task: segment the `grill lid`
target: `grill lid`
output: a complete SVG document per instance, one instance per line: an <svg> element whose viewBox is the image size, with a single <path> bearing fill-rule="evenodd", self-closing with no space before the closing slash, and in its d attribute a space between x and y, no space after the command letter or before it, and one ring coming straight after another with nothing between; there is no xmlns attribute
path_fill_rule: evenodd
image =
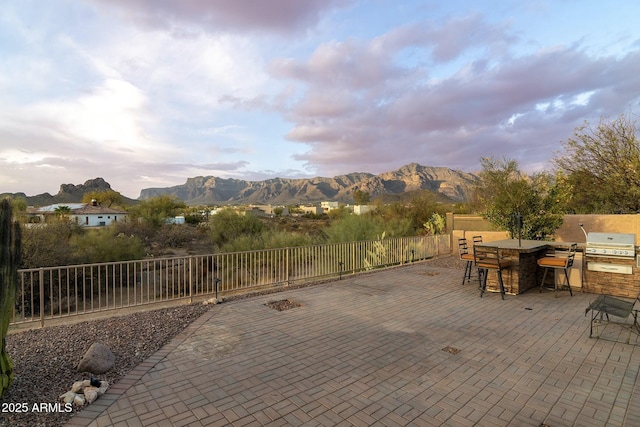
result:
<svg viewBox="0 0 640 427"><path fill-rule="evenodd" d="M635 234L591 232L587 234L586 250L586 254L611 255L629 257L635 256Z"/></svg>

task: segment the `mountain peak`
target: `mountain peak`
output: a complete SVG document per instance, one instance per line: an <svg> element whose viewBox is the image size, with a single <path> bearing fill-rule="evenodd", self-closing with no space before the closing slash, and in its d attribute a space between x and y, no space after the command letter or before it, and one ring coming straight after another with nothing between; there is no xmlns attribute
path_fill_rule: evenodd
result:
<svg viewBox="0 0 640 427"><path fill-rule="evenodd" d="M188 178L185 184L166 188L142 189L139 199L146 199L162 195L170 195L178 198L189 204L287 204L314 203L330 200L345 203L353 203L353 191L358 190L368 192L372 198L384 194L396 194L417 190L428 190L445 196L453 202L461 202L467 199L468 192L479 178L475 175L443 167L426 167L413 162L394 171L374 175L367 173L351 173L330 178L318 177L303 179L274 178L261 181L249 181L206 176Z"/></svg>

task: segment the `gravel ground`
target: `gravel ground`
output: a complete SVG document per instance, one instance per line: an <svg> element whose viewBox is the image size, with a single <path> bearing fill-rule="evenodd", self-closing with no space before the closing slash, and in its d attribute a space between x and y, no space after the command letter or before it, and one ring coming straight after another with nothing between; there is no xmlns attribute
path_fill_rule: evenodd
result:
<svg viewBox="0 0 640 427"><path fill-rule="evenodd" d="M210 306L199 304L188 305L133 314L63 326L54 326L12 334L6 338L6 346L15 366L15 380L10 390L0 401L0 426L22 427L63 425L74 414L63 412L36 412L32 410L34 404L59 402L57 397L69 390L73 382L90 378L74 370L77 363L93 342L102 342L110 348L116 357L114 368L97 379L108 381L110 385L114 384L140 363L153 354L196 319L207 311ZM456 256L442 256L426 261L428 265L443 268L464 269L464 263ZM27 412L14 412L26 406ZM246 298L246 294L232 299Z"/></svg>
<svg viewBox="0 0 640 427"><path fill-rule="evenodd" d="M33 404L58 402L58 396L69 390L73 382L90 378L75 370L76 364L93 342L101 342L110 347L116 358L113 368L97 378L114 384L136 366L154 353L210 307L202 304L188 305L145 312L63 326L54 326L12 334L6 337L6 347L14 363L15 375L14 382L8 393L0 400L0 426L61 426L74 414L63 412L33 412ZM15 412L27 408L25 413Z"/></svg>

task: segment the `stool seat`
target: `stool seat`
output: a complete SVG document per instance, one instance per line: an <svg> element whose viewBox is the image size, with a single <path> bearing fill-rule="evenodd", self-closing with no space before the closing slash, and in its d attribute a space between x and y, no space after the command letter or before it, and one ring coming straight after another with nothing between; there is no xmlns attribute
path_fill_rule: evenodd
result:
<svg viewBox="0 0 640 427"><path fill-rule="evenodd" d="M486 247L478 247L474 245L474 255L475 263L478 269L484 273L479 276L481 295L480 293L481 298L486 290L488 270L495 270L497 274L502 299L504 300L505 291L502 274L502 270L508 268L512 265L512 261L506 257L500 256L498 247L484 246Z"/></svg>
<svg viewBox="0 0 640 427"><path fill-rule="evenodd" d="M568 274L568 269L572 267L577 249L577 243L571 244L566 256L560 255L548 255L537 260L537 265L542 268L544 268L544 272L540 286L540 291L541 293L545 283L547 273L549 269L556 269L554 270L562 269L566 280L566 286L568 289L571 296L573 296ZM558 284L558 280L554 278L554 287L555 295L557 298Z"/></svg>
<svg viewBox="0 0 640 427"><path fill-rule="evenodd" d="M567 261L563 258L557 257L544 257L546 258L542 258L537 261L538 266L542 267L559 268L564 268Z"/></svg>
<svg viewBox="0 0 640 427"><path fill-rule="evenodd" d="M462 285L471 280L471 272L475 261L474 254L469 252L468 244L466 238L458 238L459 254L460 260L465 261L465 271L463 277ZM482 242L482 236L473 236L474 243Z"/></svg>
<svg viewBox="0 0 640 427"><path fill-rule="evenodd" d="M460 259L468 261L474 261L474 257L473 254L466 253L468 254L464 254L460 255Z"/></svg>

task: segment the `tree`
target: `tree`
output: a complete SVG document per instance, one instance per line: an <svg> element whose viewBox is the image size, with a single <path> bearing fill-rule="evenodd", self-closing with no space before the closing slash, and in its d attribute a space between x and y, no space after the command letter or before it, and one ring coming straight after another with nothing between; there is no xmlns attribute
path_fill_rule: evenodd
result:
<svg viewBox="0 0 640 427"><path fill-rule="evenodd" d="M21 230L19 224L13 220L12 206L8 199L3 199L0 203L0 329L1 337L0 360L0 397L10 387L13 381L13 365L5 346L5 341L15 302L15 297L18 284L18 276L17 271L20 263L21 251Z"/></svg>
<svg viewBox="0 0 640 427"><path fill-rule="evenodd" d="M433 217L434 214L442 214L442 207L437 201L433 193L426 191L421 191L412 195L411 200L388 203L382 203L376 199L376 207L371 215L375 217L381 224L388 237L393 237L415 235L429 232L425 227L425 223L429 222Z"/></svg>
<svg viewBox="0 0 640 427"><path fill-rule="evenodd" d="M106 207L119 206L125 206L124 197L118 192L110 189L110 190L91 191L84 194L82 198L82 203L91 203L94 199L101 205Z"/></svg>
<svg viewBox="0 0 640 427"><path fill-rule="evenodd" d="M35 224L29 227L23 227L22 232L22 255L20 268L35 268L64 265L76 263L76 261L71 243L73 236L85 234L86 230L83 227L73 222L60 222L62 221L45 224Z"/></svg>
<svg viewBox="0 0 640 427"><path fill-rule="evenodd" d="M56 207L54 211L56 219L59 221L68 221L69 219L69 215L71 212L71 208L68 206L63 206L61 205Z"/></svg>
<svg viewBox="0 0 640 427"><path fill-rule="evenodd" d="M355 190L353 194L354 202L355 205L365 205L369 204L370 200L370 194L367 192L360 190Z"/></svg>
<svg viewBox="0 0 640 427"><path fill-rule="evenodd" d="M182 210L186 208L186 204L178 199L168 195L162 195L142 201L137 205L129 209L132 221L140 219L145 221L157 229Z"/></svg>
<svg viewBox="0 0 640 427"><path fill-rule="evenodd" d="M240 214L231 209L223 209L211 217L210 222L211 236L214 242L220 246L232 241L243 235L259 235L263 229L263 224L256 216L249 214Z"/></svg>
<svg viewBox="0 0 640 427"><path fill-rule="evenodd" d="M558 171L566 175L566 183L571 190L566 205L570 211L578 213L640 213L640 143L637 136L638 132L638 123L629 116L620 115L616 120L601 118L599 123L595 128L586 123L575 130L573 136L563 143L563 152L559 153L553 160Z"/></svg>
<svg viewBox="0 0 640 427"><path fill-rule="evenodd" d="M517 225L515 221L515 215L520 214L523 219L520 237L527 239L534 239L541 240L549 238L562 223L563 213L560 202L562 191L565 187L556 185L556 180L551 176L545 173L538 173L530 177L521 172L516 161L507 159L500 160L492 158L482 158L481 162L483 169L480 175L480 183L476 189L475 197L486 219L500 229L508 230L512 238L517 236Z"/></svg>
<svg viewBox="0 0 640 427"><path fill-rule="evenodd" d="M75 253L75 261L78 263L97 263L134 260L143 258L145 254L144 246L141 240L134 236L125 235L124 233L114 234L118 230L113 227L107 227L76 235L71 240L72 249Z"/></svg>
<svg viewBox="0 0 640 427"><path fill-rule="evenodd" d="M359 215L349 214L332 221L330 225L324 232L329 243L336 243L365 240L373 240L378 238L384 231L380 224L373 217L366 215Z"/></svg>

